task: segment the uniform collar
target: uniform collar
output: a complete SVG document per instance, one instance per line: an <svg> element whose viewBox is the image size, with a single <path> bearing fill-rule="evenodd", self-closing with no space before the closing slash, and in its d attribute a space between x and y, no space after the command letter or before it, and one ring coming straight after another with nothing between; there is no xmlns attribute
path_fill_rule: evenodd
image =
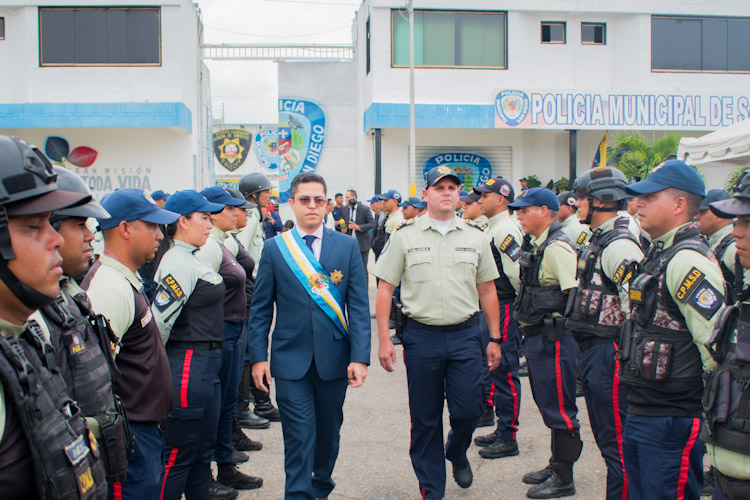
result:
<svg viewBox="0 0 750 500"><path fill-rule="evenodd" d="M732 223L722 228L721 228L714 233L708 237L709 244L713 250L726 236L731 234L733 227Z"/></svg>
<svg viewBox="0 0 750 500"><path fill-rule="evenodd" d="M71 277L63 275L60 281L60 285L61 291L65 292L72 297L85 292L75 280Z"/></svg>
<svg viewBox="0 0 750 500"><path fill-rule="evenodd" d="M4 320L0 319L0 331L3 335L15 337L16 338L20 336L27 327L27 322L21 325L17 325Z"/></svg>
<svg viewBox="0 0 750 500"><path fill-rule="evenodd" d="M141 279L137 272L135 274L123 264L115 259L103 254L102 254L99 259L102 265L112 268L124 276L131 284L135 288L139 291L143 289L143 284Z"/></svg>
<svg viewBox="0 0 750 500"><path fill-rule="evenodd" d="M577 214L573 214L563 221L561 221L561 225L565 228L571 225L573 225L577 222L579 222L578 216Z"/></svg>
<svg viewBox="0 0 750 500"><path fill-rule="evenodd" d="M508 210L503 210L503 211L493 216L487 220L487 222L490 227L494 226L498 224L504 220L510 218L510 214Z"/></svg>
<svg viewBox="0 0 750 500"><path fill-rule="evenodd" d="M602 233L604 233L614 229L615 222L622 217L618 215L609 219L604 222L599 226L597 228L591 227L592 232L595 232L600 229Z"/></svg>
<svg viewBox="0 0 750 500"><path fill-rule="evenodd" d="M549 227L552 225L550 224L541 234L538 238L533 236L531 238L530 243L535 247L533 248L537 249L545 242L549 235Z"/></svg>
<svg viewBox="0 0 750 500"><path fill-rule="evenodd" d="M432 229L438 232L438 230L429 214L425 214L416 218L416 224L420 230ZM464 226L457 222L462 219L455 215L450 221L448 232L449 232L455 229L463 229Z"/></svg>
<svg viewBox="0 0 750 500"><path fill-rule="evenodd" d="M688 222L674 228L658 238L653 238L652 243L656 245L660 242L663 242L662 250L672 246L675 237L677 233L687 226L693 225L693 222Z"/></svg>
<svg viewBox="0 0 750 500"><path fill-rule="evenodd" d="M225 232L214 226L211 230L210 236L214 239L220 243L224 242L228 236L229 235Z"/></svg>

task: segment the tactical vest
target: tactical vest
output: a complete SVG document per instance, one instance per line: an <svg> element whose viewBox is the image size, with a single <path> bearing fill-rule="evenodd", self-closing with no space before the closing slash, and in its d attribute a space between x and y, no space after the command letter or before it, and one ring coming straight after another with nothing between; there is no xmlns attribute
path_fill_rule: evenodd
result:
<svg viewBox="0 0 750 500"><path fill-rule="evenodd" d="M704 423L700 437L703 441L750 456L750 305L742 304L727 307L717 316L716 326L707 345L712 355L717 362L717 366L705 375L705 387L703 399Z"/></svg>
<svg viewBox="0 0 750 500"><path fill-rule="evenodd" d="M124 408L113 393L112 381L120 374L111 356L110 343L118 341L108 326L107 320L94 314L84 293L73 298L63 290L54 303L40 309L50 332L50 341L55 349L56 358L68 387L68 394L75 399L84 416L97 419L101 429L102 457L108 482L122 481L126 478L128 454L133 452L134 443L127 420Z"/></svg>
<svg viewBox="0 0 750 500"><path fill-rule="evenodd" d="M107 497L107 486L96 440L89 430L78 406L66 393L66 386L55 361L53 348L43 337L40 327L33 321L19 339L0 335L0 376L4 385L6 402L15 406L12 411L20 421L33 458L37 486L41 499L103 499Z"/></svg>
<svg viewBox="0 0 750 500"><path fill-rule="evenodd" d="M564 314L568 295L561 290L559 285L549 286L541 286L539 282L539 269L544 256L544 252L549 245L556 241L561 241L568 245L574 250L574 246L562 229L560 221L555 221L549 226L547 238L534 253L529 242L526 238L520 260L520 274L522 282L521 290L514 303L514 316L517 321L531 325L536 325L541 323L546 319L552 318L553 313Z"/></svg>
<svg viewBox="0 0 750 500"><path fill-rule="evenodd" d="M696 251L707 257L712 254L705 240L700 239L697 228L689 228L676 235L672 246L662 251L655 244L639 266L643 269L630 284L630 296L632 311L630 320L625 321L621 336L620 356L621 360L620 373L621 379L630 386L644 387L662 392L683 393L702 389L702 363L700 355L686 324L685 319L669 293L665 284L666 267L678 251L688 249Z"/></svg>
<svg viewBox="0 0 750 500"><path fill-rule="evenodd" d="M737 240L730 234L722 239L713 251L720 265L724 277L726 294L725 303L729 305L735 304L738 301L744 286L744 271L739 259L736 255L734 269L728 268L724 262L724 255L729 246Z"/></svg>
<svg viewBox="0 0 750 500"><path fill-rule="evenodd" d="M490 246L497 269L500 275L494 282L499 303L502 304L506 304L513 303L516 297L516 293L509 279L503 270L502 255L493 242ZM515 244L518 248L518 243Z"/></svg>
<svg viewBox="0 0 750 500"><path fill-rule="evenodd" d="M571 310L566 323L567 328L572 330L579 341L587 337L597 337L605 339L615 339L619 337L620 329L626 317L618 291L618 283L625 281L628 270L624 265L616 270L614 277L617 283L608 277L602 270L601 257L605 248L613 242L622 239L628 239L640 246L640 242L628 229L629 222L627 218L620 218L615 221L613 229L603 234L600 228L594 232L587 247L582 247L579 251L577 276L579 280L579 286L574 292Z"/></svg>

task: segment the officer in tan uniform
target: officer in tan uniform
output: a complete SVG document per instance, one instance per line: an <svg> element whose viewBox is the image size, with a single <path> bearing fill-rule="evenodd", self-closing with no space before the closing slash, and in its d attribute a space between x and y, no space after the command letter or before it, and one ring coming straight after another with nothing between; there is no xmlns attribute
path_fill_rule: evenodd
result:
<svg viewBox="0 0 750 500"><path fill-rule="evenodd" d="M466 454L474 429L483 410L482 342L478 320L478 306L480 302L493 340L486 349L490 369L497 367L501 356L498 305L493 280L498 277L488 239L480 228L454 215L459 193L460 177L447 166L438 166L428 172L423 196L428 204L428 214L404 223L390 238L376 265L374 273L380 280L376 302L380 363L388 372L393 371L396 358L388 327L392 295L397 285L401 282L401 299L407 320L403 333L404 358L407 372L412 427L410 453L422 498L443 498L445 489L445 458L453 463L453 478L461 488L468 488L474 478ZM447 443L443 443L442 421L444 398L448 401L451 425Z"/></svg>
<svg viewBox="0 0 750 500"><path fill-rule="evenodd" d="M399 192L394 189L391 189L382 195L383 201L383 210L387 213L387 218L385 224L386 239L388 239L393 232L404 220L403 214L399 209L399 204L402 198Z"/></svg>
<svg viewBox="0 0 750 500"><path fill-rule="evenodd" d="M562 224L562 229L572 242L575 244L576 248L580 248L586 245L592 233L589 227L582 223L577 213L576 198L573 192L569 191L563 191L558 196L558 200L560 207L558 214L558 218Z"/></svg>
<svg viewBox="0 0 750 500"><path fill-rule="evenodd" d="M478 202L480 197L479 193L473 191L464 196L460 196L459 198L464 204L462 217L467 220L471 220L475 223L486 228L488 220L487 216L484 215Z"/></svg>

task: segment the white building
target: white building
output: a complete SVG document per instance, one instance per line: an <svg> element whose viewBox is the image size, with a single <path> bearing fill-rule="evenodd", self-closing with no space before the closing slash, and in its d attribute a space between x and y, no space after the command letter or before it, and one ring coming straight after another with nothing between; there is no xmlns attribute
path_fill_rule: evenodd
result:
<svg viewBox="0 0 750 500"><path fill-rule="evenodd" d="M211 148L211 119L209 74L201 59L200 46L202 26L199 13L191 0L159 0L147 3L136 0L80 0L72 4L62 1L0 0L0 65L0 134L20 136L59 158L85 178L97 194L123 187L135 187L149 191L161 188L168 191L208 185L213 182L213 154Z"/></svg>

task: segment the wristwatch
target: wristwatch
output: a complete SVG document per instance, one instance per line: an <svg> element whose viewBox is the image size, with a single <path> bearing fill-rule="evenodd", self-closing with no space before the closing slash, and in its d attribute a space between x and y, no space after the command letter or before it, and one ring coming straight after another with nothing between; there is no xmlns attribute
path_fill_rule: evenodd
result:
<svg viewBox="0 0 750 500"><path fill-rule="evenodd" d="M491 342L493 342L499 344L503 343L501 338L492 338L492 336L489 340Z"/></svg>

